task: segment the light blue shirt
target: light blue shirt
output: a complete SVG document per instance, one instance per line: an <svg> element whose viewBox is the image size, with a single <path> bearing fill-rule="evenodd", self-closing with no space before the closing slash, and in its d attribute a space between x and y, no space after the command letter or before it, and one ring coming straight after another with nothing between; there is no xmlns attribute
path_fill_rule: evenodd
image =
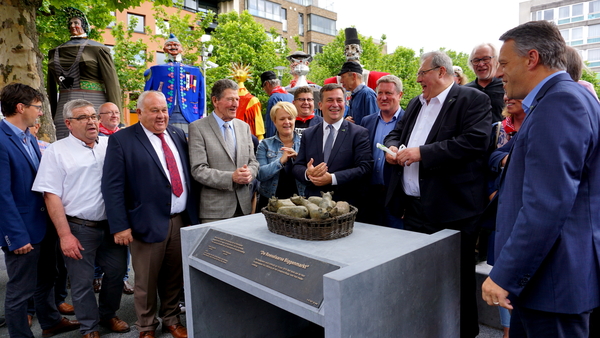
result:
<svg viewBox="0 0 600 338"><path fill-rule="evenodd" d="M225 121L224 121L216 114L214 112L210 115L213 115L217 122L222 133L223 138L225 141L225 130L224 125ZM233 120L232 120L228 122L232 132L234 146L237 148L236 138L234 128Z"/></svg>
<svg viewBox="0 0 600 338"><path fill-rule="evenodd" d="M525 113L526 114L527 114L533 109L535 104L537 104L537 102L533 102L533 101L539 92L542 87L551 79L556 76L563 73L566 73L566 71L558 71L548 76L535 86L533 90L523 99L522 104L523 109Z"/></svg>
<svg viewBox="0 0 600 338"><path fill-rule="evenodd" d="M372 144L372 150L374 161L372 180L371 184L384 185L384 175L385 153L376 146L379 143L383 144L384 138L394 129L402 111L401 106L397 111L389 122L385 122L381 117L381 112L378 113L376 129Z"/></svg>
<svg viewBox="0 0 600 338"><path fill-rule="evenodd" d="M22 142L27 152L35 165L36 169L38 168L40 163L32 143L29 142L31 135L28 128L24 131L17 127L11 123L6 119L4 121L19 138Z"/></svg>

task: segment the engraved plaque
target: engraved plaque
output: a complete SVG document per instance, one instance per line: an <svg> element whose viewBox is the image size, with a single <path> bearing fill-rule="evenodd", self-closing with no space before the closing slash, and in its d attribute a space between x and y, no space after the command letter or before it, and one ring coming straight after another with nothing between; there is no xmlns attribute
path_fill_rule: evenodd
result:
<svg viewBox="0 0 600 338"><path fill-rule="evenodd" d="M274 247L242 238L216 230L210 229L195 250L193 256L284 294L300 301L318 308L323 300L323 275L340 268L337 266Z"/></svg>

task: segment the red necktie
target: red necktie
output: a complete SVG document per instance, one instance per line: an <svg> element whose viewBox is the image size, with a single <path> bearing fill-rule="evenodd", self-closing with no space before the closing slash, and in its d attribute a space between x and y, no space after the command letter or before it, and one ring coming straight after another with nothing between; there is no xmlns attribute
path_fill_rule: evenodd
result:
<svg viewBox="0 0 600 338"><path fill-rule="evenodd" d="M166 142L163 133L154 134L159 137L161 141L164 153L168 171L169 171L171 181L172 191L175 195L175 196L180 197L183 192L183 188L181 178L178 169L176 161L172 152L170 148Z"/></svg>

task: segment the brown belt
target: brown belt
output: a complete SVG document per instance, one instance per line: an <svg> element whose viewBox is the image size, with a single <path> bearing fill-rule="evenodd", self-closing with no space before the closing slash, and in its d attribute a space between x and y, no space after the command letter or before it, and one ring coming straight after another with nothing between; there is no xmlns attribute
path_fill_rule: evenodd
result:
<svg viewBox="0 0 600 338"><path fill-rule="evenodd" d="M66 217L68 221L69 222L77 224L95 228L100 227L108 227L108 222L107 220L97 221L93 221L82 219L77 217L69 216L67 215Z"/></svg>
<svg viewBox="0 0 600 338"><path fill-rule="evenodd" d="M181 215L183 213L175 213L177 214L172 214L170 215L170 219L172 219L176 217Z"/></svg>

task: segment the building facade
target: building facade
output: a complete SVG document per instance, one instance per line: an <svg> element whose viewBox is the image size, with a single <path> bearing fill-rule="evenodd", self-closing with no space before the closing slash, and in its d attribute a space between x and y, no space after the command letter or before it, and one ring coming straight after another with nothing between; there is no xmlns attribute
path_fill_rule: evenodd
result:
<svg viewBox="0 0 600 338"><path fill-rule="evenodd" d="M594 72L600 73L600 0L591 1L571 0L531 0L520 3L520 11L519 24L535 20L544 20L551 21L557 24L566 43L578 50L583 59Z"/></svg>

